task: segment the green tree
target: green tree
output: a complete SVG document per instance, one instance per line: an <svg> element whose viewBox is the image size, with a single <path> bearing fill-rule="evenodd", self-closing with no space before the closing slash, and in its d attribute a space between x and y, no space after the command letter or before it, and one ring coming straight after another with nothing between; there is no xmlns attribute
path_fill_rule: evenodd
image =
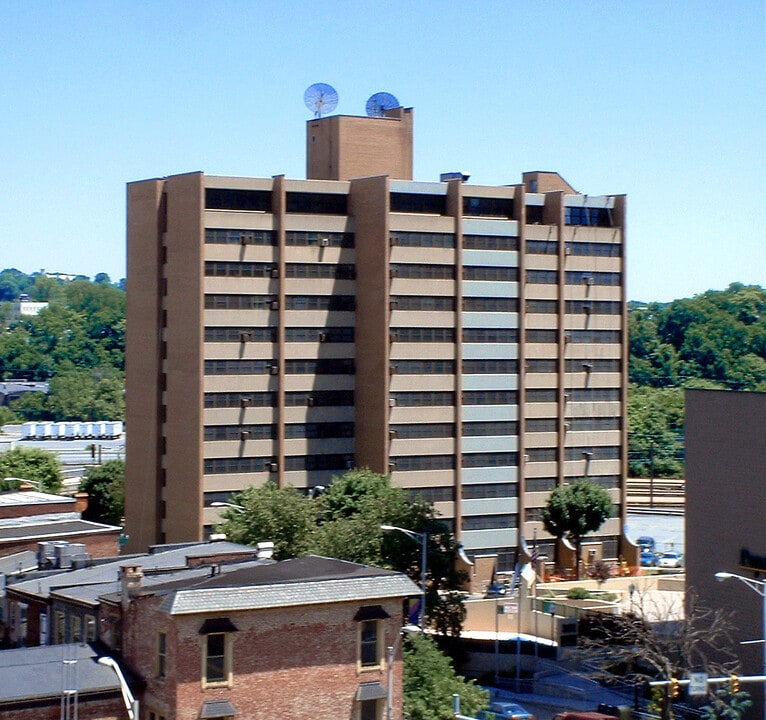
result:
<svg viewBox="0 0 766 720"><path fill-rule="evenodd" d="M80 490L88 493L88 506L83 515L84 519L116 525L121 525L124 514L124 461L116 458L101 465L92 466L87 469L80 484Z"/></svg>
<svg viewBox="0 0 766 720"><path fill-rule="evenodd" d="M748 692L744 691L740 691L733 693L728 687L724 687L716 691L710 703L700 708L702 720L716 720L720 718L727 720L740 720L747 709L753 705L753 703Z"/></svg>
<svg viewBox="0 0 766 720"><path fill-rule="evenodd" d="M682 477L684 471L682 459L682 446L684 415L684 391L682 387L668 388L642 387L630 384L628 403L629 474L634 477Z"/></svg>
<svg viewBox="0 0 766 720"><path fill-rule="evenodd" d="M566 538L574 545L577 566L575 575L580 578L581 550L582 540L586 535L599 529L612 513L613 501L607 490L587 479L581 479L572 484L557 487L551 494L542 513L543 524L547 532L559 539Z"/></svg>
<svg viewBox="0 0 766 720"><path fill-rule="evenodd" d="M250 487L233 496L231 502L238 507L227 509L224 514L224 522L219 528L234 542L253 545L259 542L274 542L274 558L279 560L311 553L316 521L317 503L292 487L279 489L274 482L268 482L259 488Z"/></svg>
<svg viewBox="0 0 766 720"><path fill-rule="evenodd" d="M16 447L0 454L0 485L6 490L18 488L18 482L9 483L4 480L10 477L23 479L39 483L41 491L53 493L59 493L62 487L62 476L61 463L55 454L39 448Z"/></svg>
<svg viewBox="0 0 766 720"><path fill-rule="evenodd" d="M8 406L0 406L0 426L12 424L17 424L21 422L21 418Z"/></svg>
<svg viewBox="0 0 766 720"><path fill-rule="evenodd" d="M460 698L461 715L474 716L488 705L490 695L487 691L456 673L448 656L439 649L433 640L425 635L408 636L404 641L404 678L403 687L405 716L412 720L452 720L453 716L452 696L456 693Z"/></svg>

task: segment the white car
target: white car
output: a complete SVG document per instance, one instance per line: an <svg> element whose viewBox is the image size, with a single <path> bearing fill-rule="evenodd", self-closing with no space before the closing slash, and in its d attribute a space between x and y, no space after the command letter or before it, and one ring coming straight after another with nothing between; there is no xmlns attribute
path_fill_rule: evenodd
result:
<svg viewBox="0 0 766 720"><path fill-rule="evenodd" d="M683 557L679 552L669 551L661 554L657 560L657 566L661 568L678 568L682 567L683 561Z"/></svg>

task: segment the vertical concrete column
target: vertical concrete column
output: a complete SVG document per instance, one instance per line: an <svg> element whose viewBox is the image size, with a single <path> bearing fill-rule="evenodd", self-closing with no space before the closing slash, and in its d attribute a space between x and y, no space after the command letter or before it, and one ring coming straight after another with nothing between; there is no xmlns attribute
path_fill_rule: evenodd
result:
<svg viewBox="0 0 766 720"><path fill-rule="evenodd" d="M285 312L286 294L285 290L286 260L286 195L284 174L273 177L272 198L272 212L277 241L277 258L278 278L272 278L271 283L277 282L278 308L277 312L278 324L276 330L276 360L278 368L277 383L277 403L274 409L274 417L277 433L276 440L277 484L280 488L284 486L285 470Z"/></svg>

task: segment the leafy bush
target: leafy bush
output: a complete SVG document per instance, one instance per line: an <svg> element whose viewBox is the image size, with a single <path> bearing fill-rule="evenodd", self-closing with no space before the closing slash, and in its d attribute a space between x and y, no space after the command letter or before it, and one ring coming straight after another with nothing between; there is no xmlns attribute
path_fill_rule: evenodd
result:
<svg viewBox="0 0 766 720"><path fill-rule="evenodd" d="M591 598L591 593L587 589L583 587L574 587L569 589L566 595L567 599L574 600L582 600Z"/></svg>

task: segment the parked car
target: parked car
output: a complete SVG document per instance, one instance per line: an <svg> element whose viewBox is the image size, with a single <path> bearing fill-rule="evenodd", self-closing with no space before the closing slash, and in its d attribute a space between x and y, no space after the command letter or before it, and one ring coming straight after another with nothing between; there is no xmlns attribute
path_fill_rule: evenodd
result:
<svg viewBox="0 0 766 720"><path fill-rule="evenodd" d="M654 551L656 546L654 538L649 536L642 536L636 539L636 545L644 549L648 549Z"/></svg>
<svg viewBox="0 0 766 720"><path fill-rule="evenodd" d="M501 597L505 595L507 591L506 585L499 582L495 582L490 585L487 590L486 597L491 598Z"/></svg>
<svg viewBox="0 0 766 720"><path fill-rule="evenodd" d="M640 558L640 562L641 566L646 567L653 567L657 565L657 557L654 551L648 548L642 548Z"/></svg>
<svg viewBox="0 0 766 720"><path fill-rule="evenodd" d="M514 702L498 701L494 701L490 703L489 710L485 711L480 711L478 715L479 720L535 720L534 715L525 710L522 706Z"/></svg>
<svg viewBox="0 0 766 720"><path fill-rule="evenodd" d="M668 551L661 554L657 560L657 565L662 568L678 568L682 567L683 561L683 557L680 553L673 551Z"/></svg>

